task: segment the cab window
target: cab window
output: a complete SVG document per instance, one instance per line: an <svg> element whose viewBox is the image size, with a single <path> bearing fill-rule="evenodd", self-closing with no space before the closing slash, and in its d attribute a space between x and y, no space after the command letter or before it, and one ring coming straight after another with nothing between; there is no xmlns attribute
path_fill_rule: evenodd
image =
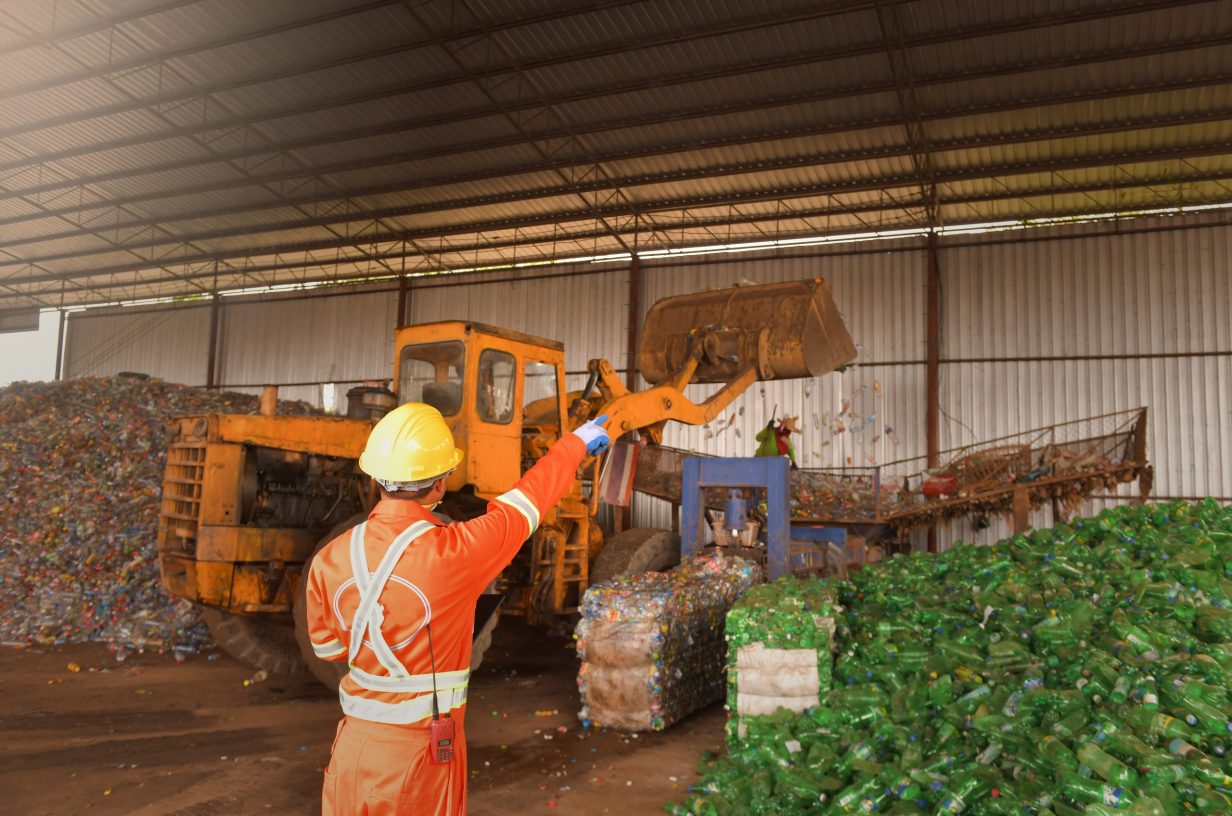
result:
<svg viewBox="0 0 1232 816"><path fill-rule="evenodd" d="M477 386L477 406L480 419L487 422L506 424L512 420L514 412L515 358L509 353L493 349L485 349L481 354L479 360L479 374Z"/></svg>
<svg viewBox="0 0 1232 816"><path fill-rule="evenodd" d="M524 366L523 395L524 425L546 425L559 426L559 411L556 366L536 361L527 361Z"/></svg>
<svg viewBox="0 0 1232 816"><path fill-rule="evenodd" d="M443 416L453 416L459 412L462 404L465 352L464 344L458 340L433 343L409 345L403 348L399 360L399 402L423 402L437 408Z"/></svg>

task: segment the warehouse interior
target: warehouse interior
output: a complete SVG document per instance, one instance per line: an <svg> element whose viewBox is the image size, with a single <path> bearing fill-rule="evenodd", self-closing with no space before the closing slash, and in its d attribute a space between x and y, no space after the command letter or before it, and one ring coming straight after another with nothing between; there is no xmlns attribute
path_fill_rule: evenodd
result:
<svg viewBox="0 0 1232 816"><path fill-rule="evenodd" d="M12 352L41 320L59 320L54 367L42 383L0 387L0 476L17 485L0 506L0 677L20 704L0 725L27 812L317 812L338 706L302 670L244 664L191 610L220 605L245 639L288 611L304 552L251 610L180 591L165 575L164 426L180 413L257 414L270 385L297 417L346 416L354 390L396 388L406 330L446 320L497 327L563 351L563 390L588 397L605 360L603 388L648 392L666 381L644 376L648 329L664 299L807 283L814 305L831 296L855 355L809 377L759 373L707 422L668 421L634 456L617 438L601 478L625 466L624 498L594 503L593 524L609 544L627 530L663 530L686 563L694 484L677 468L669 490L645 488L655 448L724 461L753 458L763 430L792 417L789 528L841 529L842 570L809 562L804 583L753 581L783 608L761 621L736 599L751 578L734 568L706 606L676 585L680 618L727 642L728 662L704 670L671 647L686 676L719 678L715 698L700 679L674 688L654 662L649 725L625 728L595 700L601 674L586 609L622 615L620 581L583 604L586 577L603 574L593 548L576 598L554 604L552 627L508 601L471 688L470 813L504 812L502 804L595 814L625 795L632 813L934 812L1062 814L1232 812L1222 725L1232 728L1232 623L1223 637L1225 562L1232 560L1232 99L1232 6L1220 0L777 0L765 3L525 0L3 0L0 4L0 338ZM741 706L735 642L789 652L779 625L816 657L811 705L757 719ZM902 678L933 689L950 679L962 748L985 759L915 779L946 747L930 725L918 757L894 743L909 704ZM922 676L868 653L916 631L939 598L912 576L927 575L973 601L975 640L938 630ZM1047 689L1088 703L1022 724L1001 692L1042 662ZM57 710L88 722L81 781L42 798L67 761L56 754ZM992 597L1007 584L1038 590L1063 623L1099 612L1078 646L1041 631L1032 595ZM762 534L760 569L774 579L772 489L740 483ZM1036 622L1022 655L999 649L999 603ZM1138 708L1177 718L1193 751L1168 762L1164 726L1137 723ZM999 471L976 487L928 488L997 452ZM702 406L731 383L688 377L673 398ZM1105 721L1141 737L1149 758L1107 748ZM1132 635L1150 643L1131 658L1106 645L1083 664L1083 647ZM840 655L850 652L898 679L857 679ZM828 625L800 632L791 604L827 610ZM869 704L851 686L880 700L868 722L826 721ZM797 747L775 769L753 755L784 740ZM1048 583L1075 546L1098 554ZM107 756L140 742L139 760L103 770ZM1162 685L1153 709L1133 695L1148 675ZM1056 735L1066 753L1035 758L1042 732ZM703 522L734 510L702 492ZM1029 529L1044 562L1008 545ZM1087 800L1092 779L1130 795ZM133 719L124 743L106 737L113 719ZM174 715L201 693L192 729ZM600 492L599 470L579 482L586 500ZM850 750L882 726L873 756ZM1189 684L1191 695L1163 693L1165 676ZM1142 575L1104 557L1119 546ZM697 770L703 749L727 758ZM789 300L764 325L786 325ZM1176 649L1167 669L1145 661Z"/></svg>

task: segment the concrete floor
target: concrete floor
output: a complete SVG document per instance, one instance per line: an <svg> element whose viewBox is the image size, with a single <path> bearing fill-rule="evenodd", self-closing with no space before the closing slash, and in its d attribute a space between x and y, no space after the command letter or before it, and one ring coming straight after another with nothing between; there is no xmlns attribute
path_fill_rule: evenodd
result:
<svg viewBox="0 0 1232 816"><path fill-rule="evenodd" d="M245 687L253 672L224 656L194 656L181 664L158 654L135 655L120 664L104 646L82 645L64 648L0 649L0 780L5 812L27 814L159 814L183 816L226 814L318 814L321 777L339 715L337 700L304 678L276 676ZM485 665L472 677L467 722L471 776L469 813L650 814L683 797L701 751L722 746L723 710L716 704L661 734L629 735L611 731L582 729L577 719L576 661L570 640L531 629L515 618L503 620Z"/></svg>

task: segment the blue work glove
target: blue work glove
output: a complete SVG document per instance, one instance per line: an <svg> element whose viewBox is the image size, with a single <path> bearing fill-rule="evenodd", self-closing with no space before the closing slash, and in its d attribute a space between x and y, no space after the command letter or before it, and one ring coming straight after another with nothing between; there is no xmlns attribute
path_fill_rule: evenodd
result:
<svg viewBox="0 0 1232 816"><path fill-rule="evenodd" d="M588 455L597 455L607 450L611 441L610 437L601 424L607 422L608 416L604 414L587 422L571 432L586 444L586 451Z"/></svg>

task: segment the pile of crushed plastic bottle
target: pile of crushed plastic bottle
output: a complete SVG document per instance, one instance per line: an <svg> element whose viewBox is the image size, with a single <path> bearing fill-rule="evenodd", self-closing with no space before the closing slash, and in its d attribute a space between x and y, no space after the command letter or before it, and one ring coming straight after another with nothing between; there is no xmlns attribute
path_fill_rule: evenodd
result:
<svg viewBox="0 0 1232 816"><path fill-rule="evenodd" d="M122 376L43 383L20 382L0 390L0 642L7 644L56 644L90 641L111 643L121 657L126 650L150 648L192 653L213 644L194 606L171 597L161 588L155 547L166 446L166 424L174 416L205 412L256 413L259 401L254 396L206 391L147 378ZM304 414L314 410L305 403L280 403L279 412Z"/></svg>
<svg viewBox="0 0 1232 816"><path fill-rule="evenodd" d="M843 606L833 688L817 708L748 719L744 738L730 745L726 756L702 759L702 780L684 803L666 805L668 813L713 816L732 814L858 813L1074 816L1232 814L1232 540L1232 509L1208 501L1121 508L986 547L956 546L942 555L913 554L870 566L836 587Z"/></svg>

